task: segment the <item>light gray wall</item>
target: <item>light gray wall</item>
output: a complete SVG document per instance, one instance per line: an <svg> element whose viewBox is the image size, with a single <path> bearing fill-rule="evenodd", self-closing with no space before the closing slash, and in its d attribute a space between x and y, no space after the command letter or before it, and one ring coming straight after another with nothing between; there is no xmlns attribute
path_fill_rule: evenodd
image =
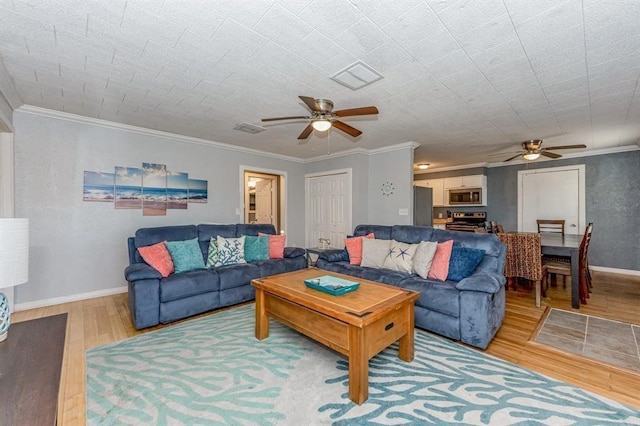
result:
<svg viewBox="0 0 640 426"><path fill-rule="evenodd" d="M369 169L369 223L381 225L412 224L413 184L413 174L412 170L413 156L413 148L408 147L403 149L371 155ZM382 186L387 182L392 183L394 187L393 195L387 196L382 193ZM405 216L399 215L399 209L407 209L409 214Z"/></svg>
<svg viewBox="0 0 640 426"><path fill-rule="evenodd" d="M243 219L235 214L240 204L240 165L287 172L287 224L288 244L304 244L304 192L304 164L235 151L137 132L47 117L16 111L14 115L15 137L15 164L16 216L30 218L31 245L29 282L17 288L16 303L23 303L111 289L126 285L122 272L128 263L126 241L138 228L145 227L211 222L222 223L237 223ZM188 210L168 210L166 216L142 216L142 210L115 209L113 204L82 201L84 171L112 172L115 166L140 167L142 162L166 164L169 170L189 173L189 177L208 181L209 199L207 204L189 204Z"/></svg>
<svg viewBox="0 0 640 426"><path fill-rule="evenodd" d="M610 154L543 162L536 162L511 166L491 168L487 169L488 193L488 218L502 224L507 231L515 231L517 227L517 171L527 169L534 169L581 164L585 164L586 220L595 224L589 251L589 265L640 271L640 150L622 153Z"/></svg>

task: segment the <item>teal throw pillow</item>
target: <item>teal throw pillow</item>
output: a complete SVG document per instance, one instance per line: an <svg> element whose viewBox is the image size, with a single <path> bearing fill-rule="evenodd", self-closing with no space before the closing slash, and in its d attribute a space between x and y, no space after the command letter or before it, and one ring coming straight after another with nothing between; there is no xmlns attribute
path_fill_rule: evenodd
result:
<svg viewBox="0 0 640 426"><path fill-rule="evenodd" d="M244 236L237 238L225 238L218 236L217 238L218 262L215 266L221 266L242 263L246 263L244 253L245 238Z"/></svg>
<svg viewBox="0 0 640 426"><path fill-rule="evenodd" d="M166 241L165 244L171 256L175 269L176 274L193 270L206 268L204 262L197 238L183 241Z"/></svg>
<svg viewBox="0 0 640 426"><path fill-rule="evenodd" d="M209 246L206 267L208 269L218 266L219 259L217 245L217 237L211 237Z"/></svg>
<svg viewBox="0 0 640 426"><path fill-rule="evenodd" d="M471 275L477 266L482 260L484 258L485 250L465 247L460 247L454 245L452 249L449 265L447 280L452 281L459 281Z"/></svg>
<svg viewBox="0 0 640 426"><path fill-rule="evenodd" d="M269 236L265 235L266 236L245 236L244 255L246 262L251 262L269 260Z"/></svg>

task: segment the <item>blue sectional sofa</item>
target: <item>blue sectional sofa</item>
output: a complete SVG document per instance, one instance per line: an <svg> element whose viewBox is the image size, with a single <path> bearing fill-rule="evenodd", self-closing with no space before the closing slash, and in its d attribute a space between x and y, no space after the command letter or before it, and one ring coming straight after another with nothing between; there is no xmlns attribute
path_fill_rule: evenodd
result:
<svg viewBox="0 0 640 426"><path fill-rule="evenodd" d="M318 268L393 285L420 292L420 297L415 303L415 325L419 327L482 349L486 348L501 325L505 314L505 286L506 280L503 274L506 250L495 234L473 233L440 230L429 227L397 225L393 226L367 225L358 225L354 231L354 236L363 236L373 232L376 239L385 239L412 244L427 241L443 242L452 239L455 245L485 250L484 257L471 275L457 282L424 279L417 275L378 268L364 267L350 264L346 250L331 250L321 253L316 264Z"/></svg>
<svg viewBox="0 0 640 426"><path fill-rule="evenodd" d="M172 226L138 229L133 237L128 237L129 265L124 272L128 285L128 303L135 328L140 329L170 322L218 308L253 300L255 296L254 288L249 284L253 279L296 270L307 268L306 251L301 248L285 247L284 258L229 265L210 269L202 269L176 274L172 274L165 278L155 269L144 262L137 249L165 241L182 241L197 238L205 263L211 237L235 238L245 235L255 236L259 233L276 234L273 225L237 224L222 225L202 224L200 225Z"/></svg>

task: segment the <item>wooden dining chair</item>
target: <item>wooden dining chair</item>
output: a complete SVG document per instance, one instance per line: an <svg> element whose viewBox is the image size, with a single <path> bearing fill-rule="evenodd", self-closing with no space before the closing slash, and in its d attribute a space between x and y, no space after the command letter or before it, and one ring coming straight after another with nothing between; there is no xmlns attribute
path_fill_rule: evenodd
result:
<svg viewBox="0 0 640 426"><path fill-rule="evenodd" d="M515 288L515 282L518 278L522 278L532 281L535 287L536 307L540 307L541 296L546 297L545 287L542 285L547 275L546 270L542 262L541 241L541 236L537 233L497 233L498 237L506 246L506 254L504 274L508 280L508 284Z"/></svg>
<svg viewBox="0 0 640 426"><path fill-rule="evenodd" d="M579 249L579 263L578 267L579 293L580 303L585 304L591 290L591 279L588 264L588 249L593 229L593 223L589 223L586 228ZM547 276L544 283L549 283L551 274L563 275L563 278L572 275L571 263L560 262L553 260L548 260L543 258L543 265L546 271Z"/></svg>
<svg viewBox="0 0 640 426"><path fill-rule="evenodd" d="M559 220L546 220L538 219L537 222L538 233L544 232L553 233L561 233L563 237L565 234L565 219Z"/></svg>

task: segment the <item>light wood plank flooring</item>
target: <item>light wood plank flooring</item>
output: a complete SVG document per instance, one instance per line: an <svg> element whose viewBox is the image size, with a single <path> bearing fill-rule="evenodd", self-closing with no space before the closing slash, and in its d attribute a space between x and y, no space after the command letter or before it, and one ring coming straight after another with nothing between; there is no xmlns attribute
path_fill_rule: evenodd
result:
<svg viewBox="0 0 640 426"><path fill-rule="evenodd" d="M507 293L506 318L496 337L485 352L490 354L640 409L640 375L583 358L562 353L530 341L548 306L570 310L570 286L568 282L565 290L561 284L550 289L540 308L536 308L533 292L524 287ZM84 353L87 349L153 330L136 331L132 326L128 311L126 293L111 296L19 312L12 315L12 323L67 312L69 316L59 399L58 425L85 425L84 366ZM640 277L593 272L594 288L587 305L580 308L582 313L640 325Z"/></svg>

